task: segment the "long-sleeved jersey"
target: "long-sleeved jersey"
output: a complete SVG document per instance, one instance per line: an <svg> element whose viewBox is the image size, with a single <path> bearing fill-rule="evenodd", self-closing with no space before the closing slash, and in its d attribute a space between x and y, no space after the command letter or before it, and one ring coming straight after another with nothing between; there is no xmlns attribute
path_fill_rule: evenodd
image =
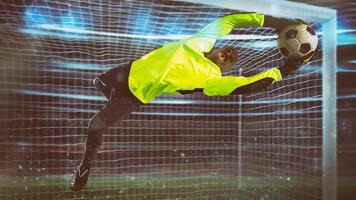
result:
<svg viewBox="0 0 356 200"><path fill-rule="evenodd" d="M138 99L144 103L148 103L157 97L165 93L177 93L177 90L188 90L201 89L207 96L223 96L228 95L238 88L258 81L265 78L271 78L275 82L282 79L280 71L275 67L250 77L236 76L222 76L220 68L203 54L210 52L214 46L217 40L230 33L234 28L241 27L261 27L264 23L264 15L256 13L250 13L248 14L233 14L218 19L205 27L194 36L176 42L168 43L162 47L151 52L133 62L131 68L129 76L129 89Z"/></svg>

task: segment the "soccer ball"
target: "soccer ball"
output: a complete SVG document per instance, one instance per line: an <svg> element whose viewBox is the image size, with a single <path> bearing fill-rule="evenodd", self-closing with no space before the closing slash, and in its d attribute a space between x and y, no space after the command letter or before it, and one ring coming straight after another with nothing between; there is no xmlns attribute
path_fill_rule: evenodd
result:
<svg viewBox="0 0 356 200"><path fill-rule="evenodd" d="M314 54L317 47L318 42L318 38L314 30L310 26L303 24L298 25L292 25L288 26L281 31L278 37L277 42L277 46L281 54L287 58L298 59L302 58L303 60L307 60Z"/></svg>

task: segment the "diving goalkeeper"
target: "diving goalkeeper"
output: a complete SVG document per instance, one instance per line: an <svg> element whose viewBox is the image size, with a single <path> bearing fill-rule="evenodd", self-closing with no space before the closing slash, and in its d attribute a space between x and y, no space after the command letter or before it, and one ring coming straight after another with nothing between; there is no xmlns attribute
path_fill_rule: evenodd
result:
<svg viewBox="0 0 356 200"><path fill-rule="evenodd" d="M304 23L297 20L280 19L256 13L245 13L228 15L218 19L208 25L195 35L180 41L169 43L124 66L113 68L99 75L93 82L95 87L101 91L108 99L107 104L90 120L87 133L84 156L74 175L70 185L71 190L79 192L86 184L89 176L91 163L94 159L101 144L102 135L117 121L123 119L131 112L138 108L140 104L146 104L163 94L170 93L178 93L183 94L201 92L209 96L221 96L243 94L264 90L270 85L277 82L300 67L304 60L288 60L278 68L272 68L250 77L234 76L222 76L222 72L230 69L239 59L238 50L231 47L214 48L216 41L231 32L234 28L261 27L273 27L278 32L288 25Z"/></svg>

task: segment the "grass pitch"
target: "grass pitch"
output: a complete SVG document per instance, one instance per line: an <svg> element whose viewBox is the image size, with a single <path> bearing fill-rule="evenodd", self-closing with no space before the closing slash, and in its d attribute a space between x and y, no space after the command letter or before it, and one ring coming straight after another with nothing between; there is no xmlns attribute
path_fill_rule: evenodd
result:
<svg viewBox="0 0 356 200"><path fill-rule="evenodd" d="M227 200L244 199L248 200L255 199L259 200L276 199L321 199L321 182L320 178L309 178L271 177L264 178L256 177L243 177L239 182L238 177L210 177L188 178L181 177L173 178L164 178L124 177L91 177L88 184L85 189L79 192L71 192L68 187L69 182L71 177L67 176L53 177L45 176L47 177L15 177L17 178L2 177L0 183L0 200L25 199L29 199L33 200L38 199L42 200L69 199L99 199L140 200L144 199L151 200L166 199L179 200L186 199L219 200ZM344 183L345 188L354 188L356 183L351 181Z"/></svg>

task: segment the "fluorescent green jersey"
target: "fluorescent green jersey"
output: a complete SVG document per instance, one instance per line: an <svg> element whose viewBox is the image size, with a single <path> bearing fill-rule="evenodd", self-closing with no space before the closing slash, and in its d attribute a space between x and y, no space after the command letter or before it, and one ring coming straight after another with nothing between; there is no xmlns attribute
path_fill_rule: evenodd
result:
<svg viewBox="0 0 356 200"><path fill-rule="evenodd" d="M208 25L195 35L189 38L176 42L169 43L160 48L149 53L132 63L129 78L129 89L136 97L144 103L147 103L159 96L165 93L177 93L176 90L193 90L200 87L207 96L223 96L228 95L237 88L251 83L267 77L272 78L277 82L282 78L280 72L277 68L273 68L251 77L233 76L222 76L220 69L218 66L204 56L204 53L210 52L218 39L228 34L236 27L258 27L263 26L264 20L264 16L256 13L248 14L235 14L222 17Z"/></svg>

